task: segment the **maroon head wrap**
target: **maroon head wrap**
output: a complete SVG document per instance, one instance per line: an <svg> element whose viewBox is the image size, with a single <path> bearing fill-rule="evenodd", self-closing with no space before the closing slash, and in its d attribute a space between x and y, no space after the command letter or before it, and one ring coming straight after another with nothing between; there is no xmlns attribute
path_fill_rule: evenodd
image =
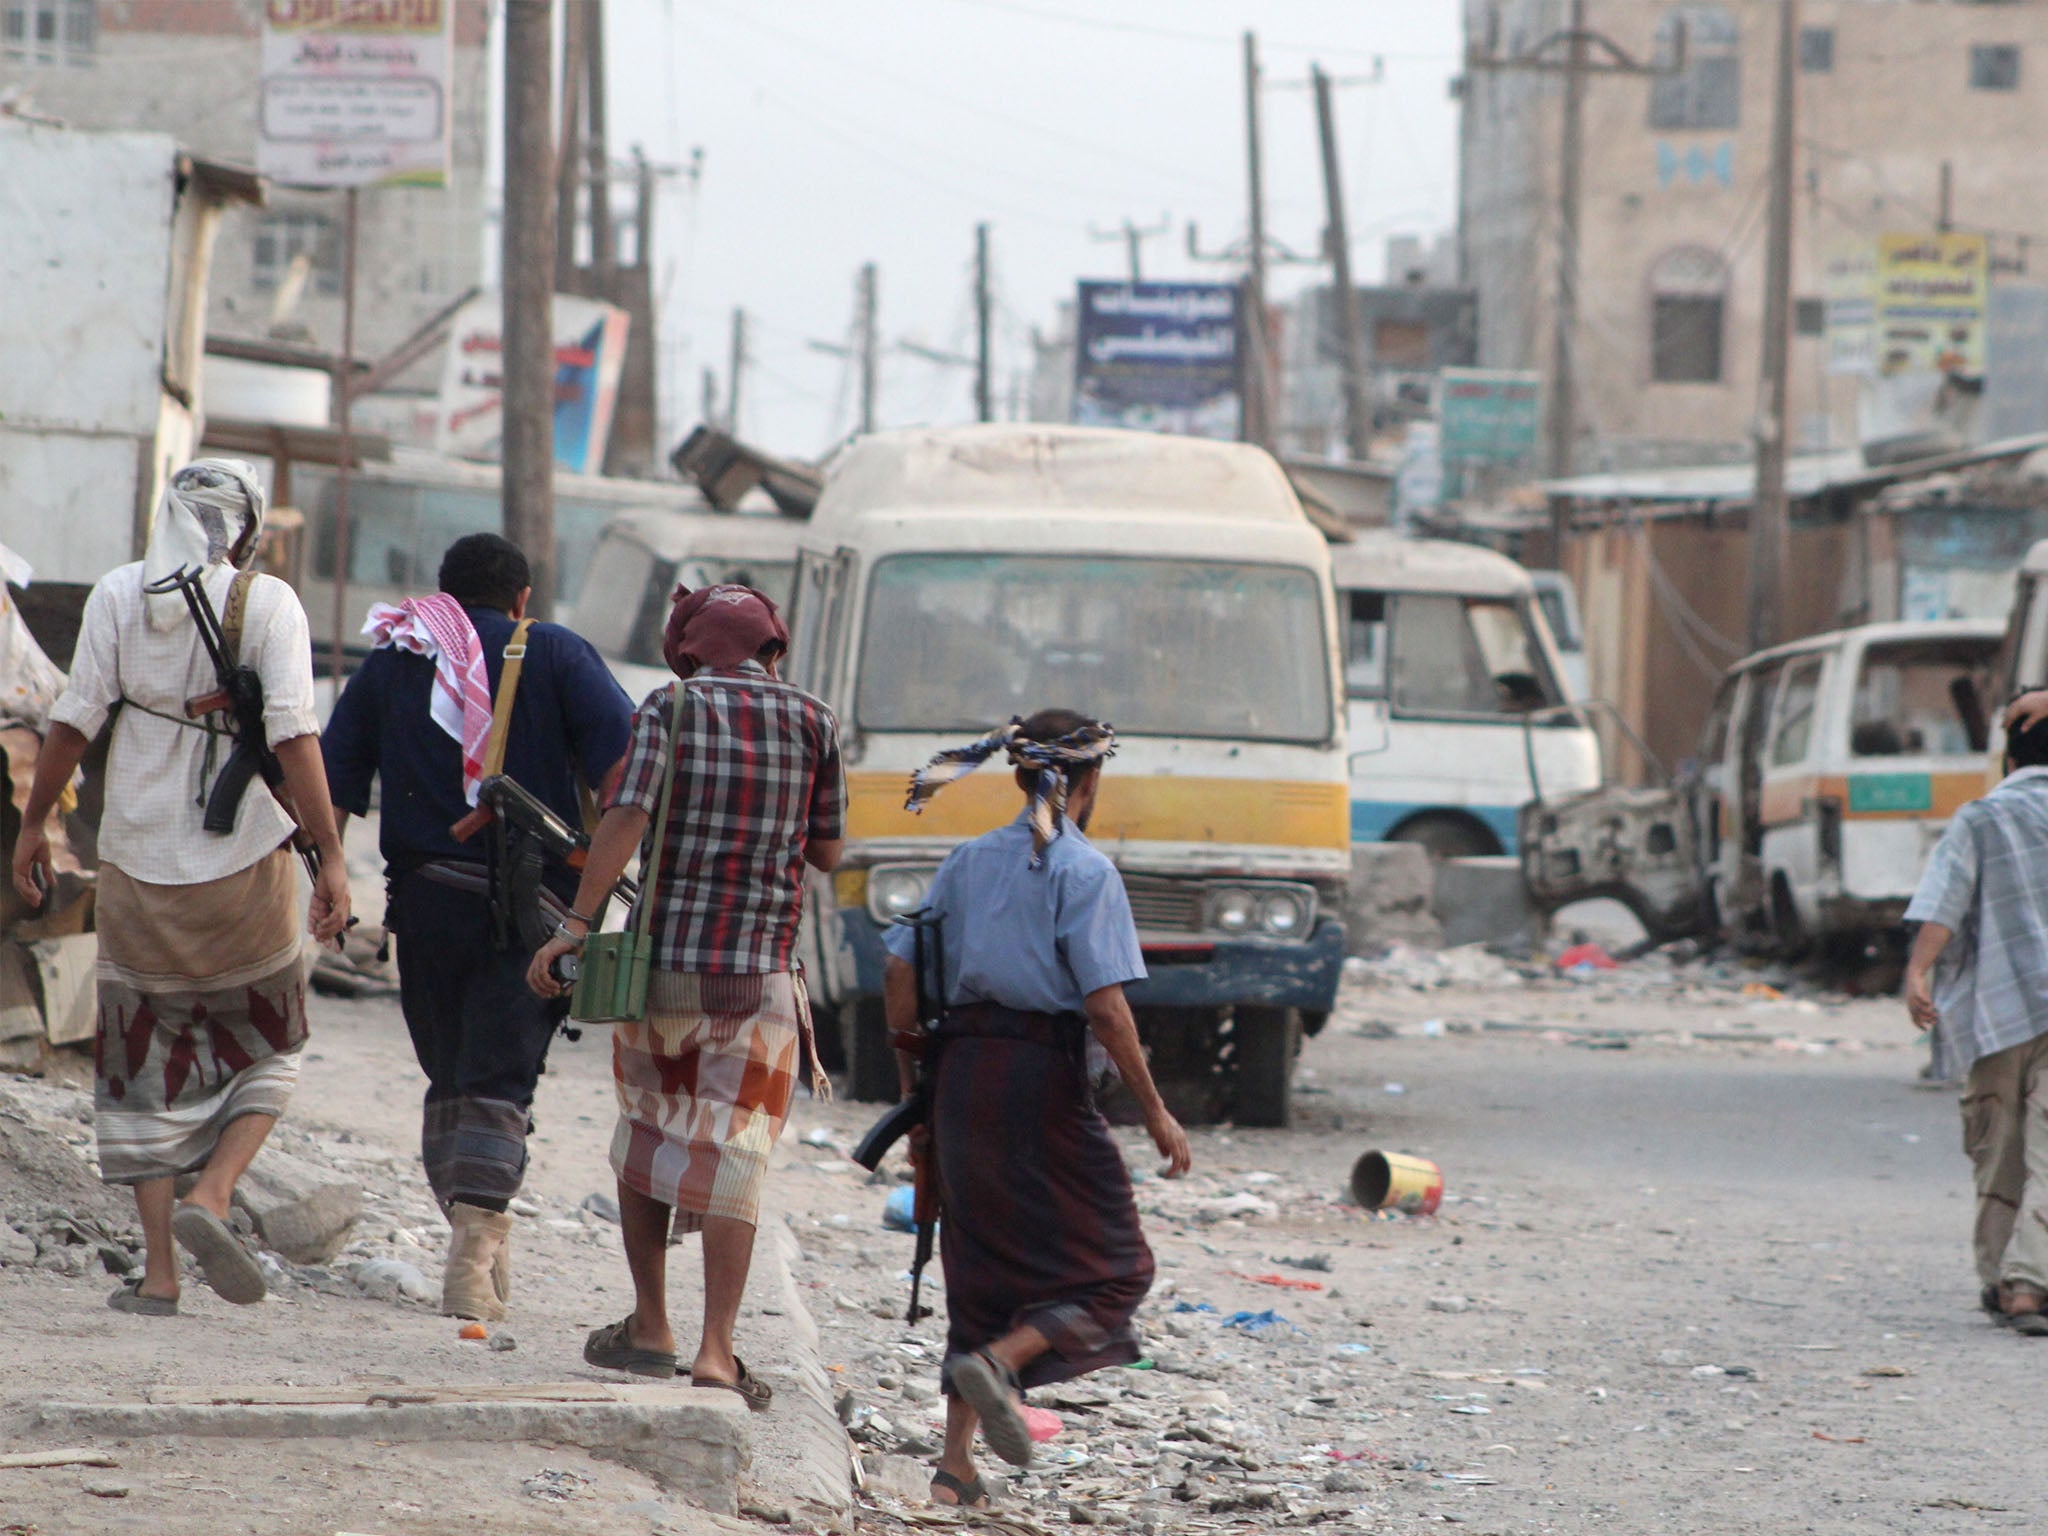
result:
<svg viewBox="0 0 2048 1536"><path fill-rule="evenodd" d="M753 589L739 584L722 584L691 591L679 585L672 597L673 606L664 632L663 657L678 677L687 677L699 667L731 668L753 658L771 641L787 651L789 636L772 599Z"/></svg>

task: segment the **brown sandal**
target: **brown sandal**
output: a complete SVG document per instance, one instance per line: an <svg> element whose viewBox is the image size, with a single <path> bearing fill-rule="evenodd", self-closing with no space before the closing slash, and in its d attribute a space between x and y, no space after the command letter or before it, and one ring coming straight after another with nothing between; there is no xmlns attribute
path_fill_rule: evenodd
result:
<svg viewBox="0 0 2048 1536"><path fill-rule="evenodd" d="M951 1506L964 1508L992 1506L993 1498L979 1474L964 1482L952 1473L939 1468L934 1473L930 1482L935 1489L944 1489L955 1495ZM931 1500L936 1507L947 1507L936 1500Z"/></svg>
<svg viewBox="0 0 2048 1536"><path fill-rule="evenodd" d="M773 1398L772 1388L751 1374L741 1360L734 1356L738 1379L731 1382L708 1378L700 1378L680 1367L676 1373L688 1375L690 1385L731 1391L742 1397L751 1411L762 1412L768 1410Z"/></svg>

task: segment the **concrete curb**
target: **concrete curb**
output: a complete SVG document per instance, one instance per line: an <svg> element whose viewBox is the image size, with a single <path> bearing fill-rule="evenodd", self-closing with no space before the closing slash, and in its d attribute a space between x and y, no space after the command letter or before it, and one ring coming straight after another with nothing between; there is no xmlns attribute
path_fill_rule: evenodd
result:
<svg viewBox="0 0 2048 1536"><path fill-rule="evenodd" d="M738 1475L750 1458L748 1411L731 1393L667 1386L597 1388L605 1397L581 1402L501 1398L462 1400L459 1389L447 1389L450 1400L391 1404L222 1402L195 1403L39 1404L31 1411L30 1426L72 1439L172 1436L276 1440L324 1437L406 1442L439 1441L555 1443L579 1447L646 1472L679 1497L710 1510L734 1513L738 1507Z"/></svg>
<svg viewBox="0 0 2048 1536"><path fill-rule="evenodd" d="M766 1258L771 1293L789 1328L795 1389L778 1396L774 1412L790 1414L789 1434L794 1447L793 1465L785 1466L775 1480L778 1488L826 1511L837 1525L851 1514L853 1499L850 1443L835 1409L831 1380L818 1353L820 1333L797 1284L794 1271L802 1261L801 1247L784 1221L772 1218L759 1228L766 1241L757 1246Z"/></svg>

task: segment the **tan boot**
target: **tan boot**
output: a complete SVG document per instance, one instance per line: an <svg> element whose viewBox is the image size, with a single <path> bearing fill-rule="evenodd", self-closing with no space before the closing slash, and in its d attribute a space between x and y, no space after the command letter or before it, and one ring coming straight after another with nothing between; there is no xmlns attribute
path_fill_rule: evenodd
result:
<svg viewBox="0 0 2048 1536"><path fill-rule="evenodd" d="M511 1287L511 1254L510 1227L509 1222L503 1238L498 1246L493 1258L491 1274L493 1289L500 1303L509 1303Z"/></svg>
<svg viewBox="0 0 2048 1536"><path fill-rule="evenodd" d="M500 1321L507 1313L493 1281L493 1269L510 1232L511 1216L458 1202L451 1204L448 1211L453 1230L445 1271L441 1314L483 1321Z"/></svg>

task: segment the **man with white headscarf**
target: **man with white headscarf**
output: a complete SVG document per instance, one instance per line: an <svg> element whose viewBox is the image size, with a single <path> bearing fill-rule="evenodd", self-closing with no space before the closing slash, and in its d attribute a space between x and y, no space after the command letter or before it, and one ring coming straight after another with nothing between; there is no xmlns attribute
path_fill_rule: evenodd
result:
<svg viewBox="0 0 2048 1536"><path fill-rule="evenodd" d="M261 1268L226 1224L234 1188L283 1110L296 1081L306 1028L294 862L287 845L301 823L322 859L307 922L316 939L332 939L348 921L348 888L319 749L307 618L288 583L251 572L267 501L251 465L207 458L173 474L160 502L145 559L110 571L89 595L66 689L55 705L13 861L15 887L31 902L50 878L46 818L92 739L113 719L99 846L96 922L100 943L95 1110L102 1178L133 1186L146 1240L146 1270L109 1296L115 1309L152 1316L177 1312L180 1285L174 1240L194 1255L209 1286L232 1303L259 1302L267 1292ZM145 590L182 570L194 570L221 621L232 657L262 679L265 744L276 755L299 822L260 777L250 782L227 832L206 831L201 817L214 777L232 749L224 714L187 715L188 701L216 692L217 675L182 594ZM196 1171L198 1182L174 1204L174 1180Z"/></svg>

